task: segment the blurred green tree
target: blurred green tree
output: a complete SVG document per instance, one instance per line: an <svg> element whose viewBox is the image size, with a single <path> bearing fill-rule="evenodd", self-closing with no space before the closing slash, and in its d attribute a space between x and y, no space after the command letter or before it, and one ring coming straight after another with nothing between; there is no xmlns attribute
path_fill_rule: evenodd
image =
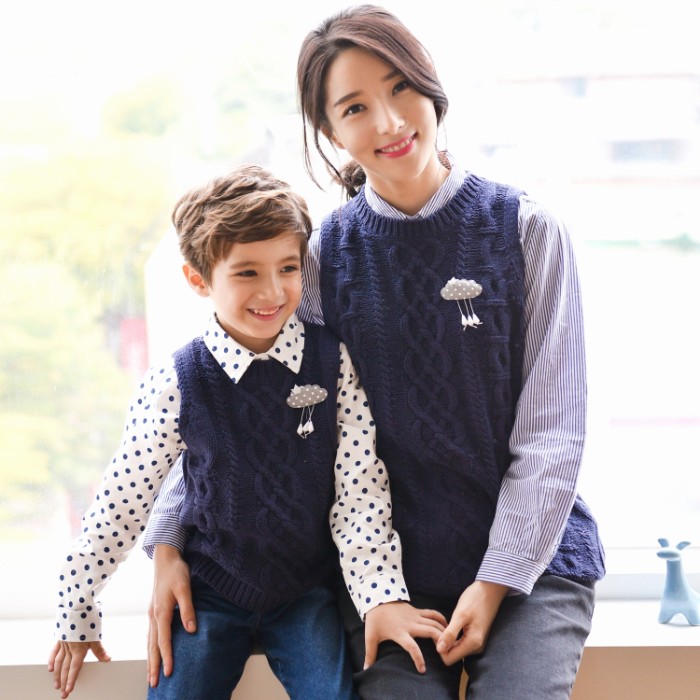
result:
<svg viewBox="0 0 700 700"><path fill-rule="evenodd" d="M123 318L144 318L144 264L152 248L167 227L171 185L165 147L161 139L142 137L67 139L64 132L60 145L17 143L0 167L0 269L4 283L0 295L0 444L4 445L0 472L0 523L27 531L42 512L41 504L50 494L63 493L75 517L83 511L117 444L122 427L123 413L135 379L120 365L119 324Z"/></svg>
<svg viewBox="0 0 700 700"><path fill-rule="evenodd" d="M165 136L183 117L183 97L178 86L172 77L163 74L146 76L130 89L119 93L107 102L103 116L106 128L117 134L125 134L158 137Z"/></svg>
<svg viewBox="0 0 700 700"><path fill-rule="evenodd" d="M101 475L118 441L131 378L116 364L114 354L106 344L104 329L99 320L99 305L91 296L88 286L80 282L62 263L50 260L17 262L3 256L0 262L0 273L4 281L3 302L0 306L0 325L3 329L3 341L0 347L0 442L3 446L3 458L0 462L0 518L1 524L26 527L31 513L40 513L42 500L52 491L59 490L67 496L73 513L80 513L87 504L92 488Z"/></svg>

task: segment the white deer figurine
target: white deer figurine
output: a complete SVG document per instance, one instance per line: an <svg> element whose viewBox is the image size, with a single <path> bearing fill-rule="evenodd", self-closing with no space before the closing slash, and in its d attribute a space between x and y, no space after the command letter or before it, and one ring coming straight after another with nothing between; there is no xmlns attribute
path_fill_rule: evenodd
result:
<svg viewBox="0 0 700 700"><path fill-rule="evenodd" d="M657 556L666 561L667 571L665 586L661 601L661 607L658 619L658 623L667 623L677 614L682 614L690 625L700 625L700 595L691 588L685 576L682 563L682 550L691 543L683 540L674 547L669 545L669 541L661 537L658 541L662 548L657 551Z"/></svg>

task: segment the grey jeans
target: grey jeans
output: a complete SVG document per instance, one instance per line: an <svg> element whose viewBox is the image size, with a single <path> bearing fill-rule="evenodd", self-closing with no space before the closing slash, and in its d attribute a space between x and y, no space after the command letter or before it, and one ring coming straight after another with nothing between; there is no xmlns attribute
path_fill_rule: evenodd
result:
<svg viewBox="0 0 700 700"><path fill-rule="evenodd" d="M469 676L467 700L568 700L580 662L585 641L590 631L595 596L593 584L584 584L545 574L538 581L529 596L513 596L505 599L495 620L484 653L466 658L463 665ZM382 642L376 664L365 671L361 670L364 659L364 626L347 594L340 592L340 605L346 629L356 685L362 700L457 700L462 669L462 664L445 667L430 640L417 640L425 657L427 670L425 674L418 674L410 657L402 648L392 642ZM415 606L440 610L449 619L456 602L416 594L411 600Z"/></svg>

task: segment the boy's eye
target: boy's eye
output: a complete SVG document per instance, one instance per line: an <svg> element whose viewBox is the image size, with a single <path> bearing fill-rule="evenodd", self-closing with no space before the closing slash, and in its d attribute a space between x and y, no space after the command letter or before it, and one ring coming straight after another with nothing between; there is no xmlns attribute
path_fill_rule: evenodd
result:
<svg viewBox="0 0 700 700"><path fill-rule="evenodd" d="M284 273L288 273L295 272L300 268L297 265L291 264L284 267L280 270Z"/></svg>
<svg viewBox="0 0 700 700"><path fill-rule="evenodd" d="M245 277L252 277L256 275L256 272L253 270L244 270L237 273L236 272L236 276Z"/></svg>

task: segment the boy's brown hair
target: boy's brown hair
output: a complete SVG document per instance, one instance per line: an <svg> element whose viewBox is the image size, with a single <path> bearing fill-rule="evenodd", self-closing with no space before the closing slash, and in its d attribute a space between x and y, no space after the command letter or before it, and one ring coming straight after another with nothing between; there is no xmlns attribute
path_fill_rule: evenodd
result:
<svg viewBox="0 0 700 700"><path fill-rule="evenodd" d="M199 273L208 285L211 281L212 268L227 256L233 243L247 243L270 239L282 233L294 233L298 235L302 260L305 254L312 224L305 200L293 191L289 185L260 166L247 164L237 168L227 175L212 180L202 187L196 188L183 195L174 207L172 218L178 238L180 250L186 262Z"/></svg>

